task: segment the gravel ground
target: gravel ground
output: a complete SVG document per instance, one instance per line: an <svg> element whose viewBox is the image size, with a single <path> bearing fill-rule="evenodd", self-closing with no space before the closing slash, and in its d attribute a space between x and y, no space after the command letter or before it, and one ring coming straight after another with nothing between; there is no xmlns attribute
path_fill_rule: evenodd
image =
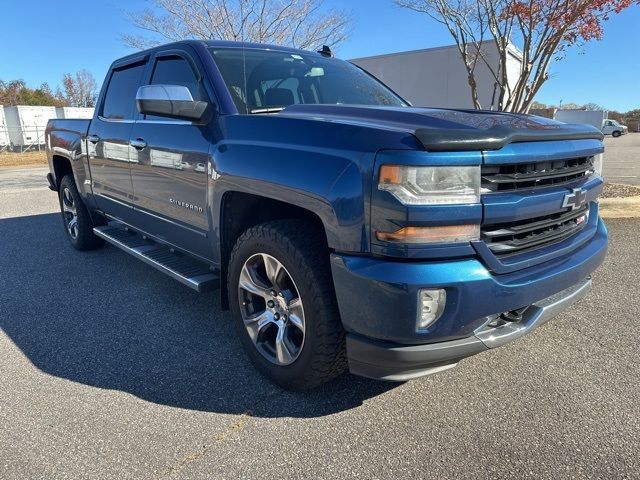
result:
<svg viewBox="0 0 640 480"><path fill-rule="evenodd" d="M345 375L336 382L305 395L281 391L258 375L245 358L233 334L228 313L222 312L216 295L198 295L112 247L89 253L74 252L65 240L54 194L42 186L21 190L15 183L5 189L0 177L0 478L4 479L253 478L381 478L640 478L640 347L637 340L640 299L637 282L640 259L637 238L639 220L610 220L611 248L607 260L595 276L593 292L573 308L518 342L461 362L457 369L404 384L387 384Z"/></svg>
<svg viewBox="0 0 640 480"><path fill-rule="evenodd" d="M640 186L629 185L610 183L606 183L602 195L601 193L601 198L626 198L631 197L640 196Z"/></svg>

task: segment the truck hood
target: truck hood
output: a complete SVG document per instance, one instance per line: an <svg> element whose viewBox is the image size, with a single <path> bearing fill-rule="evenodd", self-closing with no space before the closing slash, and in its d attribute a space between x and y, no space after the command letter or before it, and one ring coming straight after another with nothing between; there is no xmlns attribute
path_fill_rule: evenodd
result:
<svg viewBox="0 0 640 480"><path fill-rule="evenodd" d="M404 107L379 107L343 105L315 105L291 105L277 115L319 121L334 122L400 131L413 134L428 151L462 151L497 150L510 143L537 141L583 139L604 139L603 134L596 128L586 125L575 125L563 123L537 116L490 111L468 110L457 110Z"/></svg>

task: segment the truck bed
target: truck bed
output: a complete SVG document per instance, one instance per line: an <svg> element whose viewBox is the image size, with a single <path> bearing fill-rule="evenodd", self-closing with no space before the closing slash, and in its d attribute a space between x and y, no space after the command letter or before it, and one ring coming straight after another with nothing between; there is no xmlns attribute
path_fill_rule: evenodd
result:
<svg viewBox="0 0 640 480"><path fill-rule="evenodd" d="M75 134L79 137L83 137L87 134L91 120L89 119L52 119L48 121L47 128L47 132L65 132L68 134Z"/></svg>

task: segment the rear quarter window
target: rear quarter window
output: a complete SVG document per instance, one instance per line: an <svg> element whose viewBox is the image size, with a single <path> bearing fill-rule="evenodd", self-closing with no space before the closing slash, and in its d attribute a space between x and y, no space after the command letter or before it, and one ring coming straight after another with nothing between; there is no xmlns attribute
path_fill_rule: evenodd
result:
<svg viewBox="0 0 640 480"><path fill-rule="evenodd" d="M145 69L145 63L140 63L119 69L113 71L108 85L102 109L102 116L107 119L114 120L128 120L133 119L135 112L135 96Z"/></svg>

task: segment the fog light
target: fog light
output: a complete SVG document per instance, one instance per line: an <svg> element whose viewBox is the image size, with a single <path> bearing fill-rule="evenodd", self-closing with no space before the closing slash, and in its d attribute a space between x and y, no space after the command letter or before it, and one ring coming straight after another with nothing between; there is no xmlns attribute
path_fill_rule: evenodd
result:
<svg viewBox="0 0 640 480"><path fill-rule="evenodd" d="M427 328L440 318L444 310L446 302L446 291L443 289L423 289L419 291L418 302L418 309L417 330L423 330Z"/></svg>

